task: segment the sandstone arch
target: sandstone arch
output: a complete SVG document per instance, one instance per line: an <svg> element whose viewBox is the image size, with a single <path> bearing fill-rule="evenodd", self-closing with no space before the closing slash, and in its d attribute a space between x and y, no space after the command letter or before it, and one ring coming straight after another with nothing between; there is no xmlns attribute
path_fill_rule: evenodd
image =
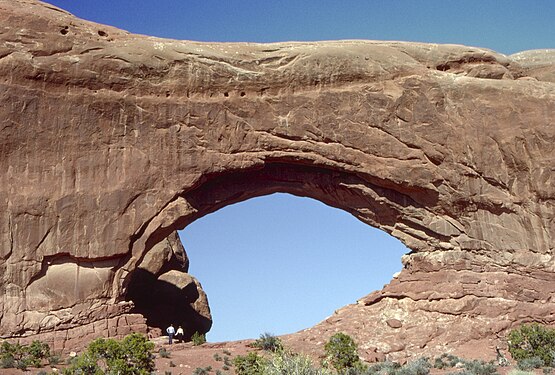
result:
<svg viewBox="0 0 555 375"><path fill-rule="evenodd" d="M412 251L400 276L382 290L341 311L325 323L291 338L307 345L337 328L353 333L368 352L401 356L414 352L430 352L490 342L519 321L532 320L555 323L553 240L555 233L554 185L553 181L555 97L554 51L532 51L510 56L472 47L391 42L351 41L267 44L212 44L166 40L129 34L120 30L79 20L63 11L34 0L0 1L1 38L0 77L1 206L0 233L0 334L5 337L46 335L61 347L75 344L71 341L108 332L111 336L146 327L143 316L133 314L125 293L140 265L160 277L167 259L175 272L186 272L186 260L176 258L167 246L150 256L156 244L197 217L232 202L275 191L310 196L346 210L402 240ZM143 263L150 257L163 262Z"/></svg>

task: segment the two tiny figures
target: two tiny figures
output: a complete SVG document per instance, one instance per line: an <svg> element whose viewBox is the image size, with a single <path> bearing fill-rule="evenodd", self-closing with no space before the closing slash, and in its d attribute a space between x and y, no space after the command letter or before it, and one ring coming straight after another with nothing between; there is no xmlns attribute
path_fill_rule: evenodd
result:
<svg viewBox="0 0 555 375"><path fill-rule="evenodd" d="M184 334L184 332L181 326L178 326L177 332L171 323L170 325L166 330L166 331L168 335L169 344L173 344L173 338L175 337L179 342L183 342Z"/></svg>

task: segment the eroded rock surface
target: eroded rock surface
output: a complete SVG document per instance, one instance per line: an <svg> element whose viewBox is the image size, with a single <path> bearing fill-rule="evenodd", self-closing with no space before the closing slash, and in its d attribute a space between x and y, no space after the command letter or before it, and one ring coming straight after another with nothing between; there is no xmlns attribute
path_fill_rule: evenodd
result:
<svg viewBox="0 0 555 375"><path fill-rule="evenodd" d="M390 284L338 312L321 324L287 338L294 345L315 351L338 329L353 334L367 357L396 359L423 353L438 353L480 346L492 350L509 328L527 320L555 324L554 202L555 80L553 74L554 51L529 51L510 56L467 46L365 41L258 44L226 44L177 41L135 35L103 25L82 21L63 11L34 0L0 0L0 254L0 334L5 337L53 337L61 348L94 335L118 335L133 330L147 331L147 315L137 312L133 284L136 280L177 293L204 319L207 312L206 298L171 250L157 249L158 244L194 220L228 204L277 191L311 197L344 210L400 239L413 251L404 257L404 270Z"/></svg>

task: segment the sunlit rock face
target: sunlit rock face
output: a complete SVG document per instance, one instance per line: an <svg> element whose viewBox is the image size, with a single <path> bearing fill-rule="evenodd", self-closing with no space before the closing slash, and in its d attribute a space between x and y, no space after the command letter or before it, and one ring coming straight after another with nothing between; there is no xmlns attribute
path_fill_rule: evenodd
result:
<svg viewBox="0 0 555 375"><path fill-rule="evenodd" d="M181 308L171 314L188 311L187 324L204 332L210 327L210 311L200 284L187 273L187 263L174 232L206 214L231 203L278 191L311 197L344 210L402 240L412 251L403 258L404 269L389 285L344 308L319 325L286 338L290 345L316 351L338 329L354 335L365 358L398 358L478 348L487 356L511 327L527 320L555 324L554 218L555 58L554 51L529 51L509 56L473 47L392 42L360 41L260 44L194 43L135 35L103 25L82 21L59 9L33 0L0 0L0 244L0 335L7 337L43 338L66 350L93 337L159 330L170 307L156 309L148 303L150 295L179 295Z"/></svg>

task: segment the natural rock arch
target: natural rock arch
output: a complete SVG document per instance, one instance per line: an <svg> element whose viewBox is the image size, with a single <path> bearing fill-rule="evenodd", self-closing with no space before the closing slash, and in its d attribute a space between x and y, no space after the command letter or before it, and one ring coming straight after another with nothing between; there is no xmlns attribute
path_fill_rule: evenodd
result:
<svg viewBox="0 0 555 375"><path fill-rule="evenodd" d="M0 139L1 145L0 206L0 335L7 337L47 337L63 348L100 334L117 335L146 328L144 316L134 314L127 293L139 268L161 282L174 285L186 275L187 264L171 234L196 218L225 205L255 196L277 191L312 197L342 209L402 240L412 251L404 260L405 269L388 286L330 317L325 323L289 338L292 344L312 345L339 328L356 336L368 357L387 354L400 357L419 352L436 353L452 347L487 345L513 325L528 320L555 323L553 240L555 233L553 162L555 95L554 51L530 51L508 57L488 50L461 46L361 41L261 44L228 44L183 42L139 36L74 18L66 12L34 0L0 1L0 22L5 25L0 52ZM209 311L197 282L192 277L178 289L198 291L187 303L195 306L202 326L209 327Z"/></svg>

